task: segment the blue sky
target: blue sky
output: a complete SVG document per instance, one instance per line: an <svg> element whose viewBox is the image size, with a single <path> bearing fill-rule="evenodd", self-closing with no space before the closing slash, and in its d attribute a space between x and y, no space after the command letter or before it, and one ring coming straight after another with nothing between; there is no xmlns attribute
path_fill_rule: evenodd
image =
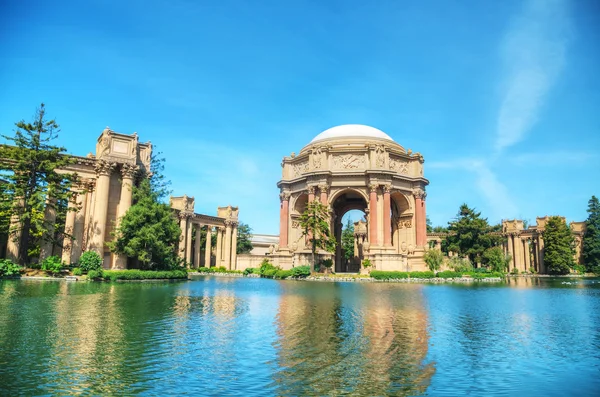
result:
<svg viewBox="0 0 600 397"><path fill-rule="evenodd" d="M173 182L174 195L195 195L197 212L215 214L217 205L239 205L241 219L259 233L278 233L280 161L283 156L298 151L321 131L338 124L366 124L381 129L405 147L425 155L425 175L430 181L426 208L434 225L446 225L464 201L494 222L518 216L534 222L536 216L560 214L571 220L585 220L588 198L600 194L600 4L595 0L482 1L179 1L4 1L0 7L0 132L12 133L15 121L29 118L42 100L61 126L60 142L72 153L82 155L94 150L95 140L105 126L123 133L138 132L142 140L150 140L167 157L166 174Z"/></svg>

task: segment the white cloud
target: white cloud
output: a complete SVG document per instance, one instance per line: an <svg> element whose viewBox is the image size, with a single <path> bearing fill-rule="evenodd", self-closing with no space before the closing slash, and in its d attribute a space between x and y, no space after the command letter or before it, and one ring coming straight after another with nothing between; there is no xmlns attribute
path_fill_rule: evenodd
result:
<svg viewBox="0 0 600 397"><path fill-rule="evenodd" d="M525 5L523 10L512 22L502 44L501 51L506 73L506 87L497 122L496 150L499 151L521 141L536 122L541 108L549 91L557 79L564 66L568 31L568 21L565 0L531 0Z"/></svg>

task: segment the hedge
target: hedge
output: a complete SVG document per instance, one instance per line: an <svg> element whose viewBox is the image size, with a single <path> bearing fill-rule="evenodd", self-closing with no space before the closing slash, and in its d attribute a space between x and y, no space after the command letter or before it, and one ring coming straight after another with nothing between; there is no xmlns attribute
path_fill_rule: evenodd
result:
<svg viewBox="0 0 600 397"><path fill-rule="evenodd" d="M92 279L101 278L112 281L123 280L138 280L161 279L187 279L187 272L183 270L157 271L131 269L133 270L110 270L92 271L88 272L88 277Z"/></svg>
<svg viewBox="0 0 600 397"><path fill-rule="evenodd" d="M382 271L374 270L370 272L370 276L375 279L379 280L400 279L405 279L409 277L409 273L407 272L391 271Z"/></svg>

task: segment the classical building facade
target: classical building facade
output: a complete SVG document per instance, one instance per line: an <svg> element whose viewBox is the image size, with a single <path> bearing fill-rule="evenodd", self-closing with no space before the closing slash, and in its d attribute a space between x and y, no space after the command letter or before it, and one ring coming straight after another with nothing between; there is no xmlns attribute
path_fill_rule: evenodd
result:
<svg viewBox="0 0 600 397"><path fill-rule="evenodd" d="M336 272L352 271L343 263L341 248L342 217L350 210L360 210L366 214L365 232L357 242L357 260L370 259L376 270L420 270L425 268L423 254L427 243L426 224L425 189L429 182L424 176L423 167L424 159L422 155L406 149L396 142L387 134L375 128L363 125L342 125L326 130L318 135L296 155L284 157L282 163L282 178L277 185L280 190L280 229L279 244L272 247L271 259L278 265L285 269L308 262L310 247L299 226L299 220L309 201L318 200L329 209L331 216L330 223L331 231L338 242L335 254L320 252L321 258L331 257L334 261Z"/></svg>
<svg viewBox="0 0 600 397"><path fill-rule="evenodd" d="M151 172L150 167L152 152L151 142L144 143L140 142L137 133L129 135L116 132L106 127L97 140L95 154L91 153L84 157L72 156L75 162L59 172L77 174L78 183L72 187L74 194L68 205L71 210L67 212L64 231L50 231L58 233L58 243L42 242L40 249L40 261L51 255L61 256L64 263L76 263L83 252L92 250L102 255L104 268L122 269L128 267L128 258L111 252L105 244L113 238L112 233L118 225L120 220L132 205L132 187L140 177ZM194 198L182 197L171 197L171 204L175 215L179 217L182 235L178 253L189 264L200 264L199 253L204 248L203 263L211 263L229 268L234 267L237 236L237 223L238 209L230 206L219 208L216 217L194 213ZM208 231L217 233L217 246L213 249L210 244L211 239L207 239L206 247L200 247L189 240L192 236L191 230L206 227ZM7 242L5 257L17 261L19 249L17 239L10 237ZM56 214L52 206L46 206L45 217L49 224L55 224Z"/></svg>

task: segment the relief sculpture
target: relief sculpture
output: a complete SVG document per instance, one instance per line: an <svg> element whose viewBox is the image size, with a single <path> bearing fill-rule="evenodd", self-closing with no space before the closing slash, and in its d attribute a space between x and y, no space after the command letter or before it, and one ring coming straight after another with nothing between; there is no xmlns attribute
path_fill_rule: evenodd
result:
<svg viewBox="0 0 600 397"><path fill-rule="evenodd" d="M351 154L346 154L344 155L338 155L333 158L333 164L334 168L341 169L351 169L364 168L364 157L362 156Z"/></svg>

